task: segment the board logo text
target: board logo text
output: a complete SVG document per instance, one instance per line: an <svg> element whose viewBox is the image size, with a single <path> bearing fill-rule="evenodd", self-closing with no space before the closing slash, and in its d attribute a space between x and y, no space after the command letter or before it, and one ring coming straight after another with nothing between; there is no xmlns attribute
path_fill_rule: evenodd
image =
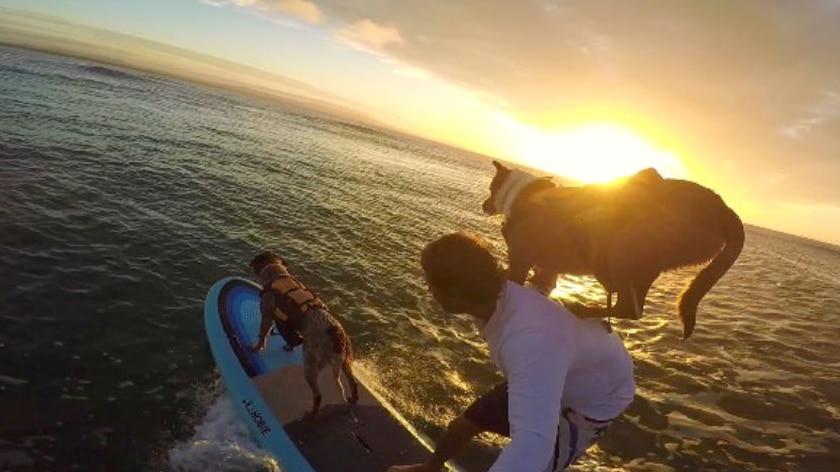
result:
<svg viewBox="0 0 840 472"><path fill-rule="evenodd" d="M271 432L271 428L267 425L263 416L256 407L252 401L248 400L243 400L242 402L245 408L255 425L263 436L264 436Z"/></svg>

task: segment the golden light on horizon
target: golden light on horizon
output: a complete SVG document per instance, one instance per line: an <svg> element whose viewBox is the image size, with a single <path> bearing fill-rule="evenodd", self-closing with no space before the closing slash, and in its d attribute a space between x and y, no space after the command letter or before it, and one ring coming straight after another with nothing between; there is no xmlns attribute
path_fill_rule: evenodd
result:
<svg viewBox="0 0 840 472"><path fill-rule="evenodd" d="M605 182L634 173L645 168L654 167L665 177L679 178L686 177L687 172L676 153L656 146L642 134L627 127L608 123L588 123L549 133L522 126L519 129L520 138L515 152L518 161L535 168L584 183Z"/></svg>

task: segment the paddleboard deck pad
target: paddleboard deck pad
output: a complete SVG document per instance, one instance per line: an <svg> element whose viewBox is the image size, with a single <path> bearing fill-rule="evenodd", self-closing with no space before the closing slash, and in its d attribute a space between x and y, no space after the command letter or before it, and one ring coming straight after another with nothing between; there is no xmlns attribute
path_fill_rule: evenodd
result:
<svg viewBox="0 0 840 472"><path fill-rule="evenodd" d="M274 455L283 471L294 472L385 472L390 465L425 462L430 453L428 441L415 432L384 400L378 397L366 386L363 378L359 378L359 402L353 406L346 403L331 376L331 368L324 369L318 383L322 391L322 402L319 414L314 418L304 417L312 404L312 393L303 377L301 345L291 352L283 350L284 340L278 336L270 336L266 349L258 353L248 347L255 344L260 326L259 295L261 287L246 279L229 277L217 282L209 291L205 303L205 328L212 354L237 411L248 427L259 446Z"/></svg>

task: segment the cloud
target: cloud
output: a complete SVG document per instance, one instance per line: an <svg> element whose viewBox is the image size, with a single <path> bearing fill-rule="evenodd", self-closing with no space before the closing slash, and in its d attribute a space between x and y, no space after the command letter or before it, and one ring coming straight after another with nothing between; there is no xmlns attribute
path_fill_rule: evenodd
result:
<svg viewBox="0 0 840 472"><path fill-rule="evenodd" d="M343 43L362 50L378 53L384 51L386 46L398 44L403 44L403 39L399 32L396 28L389 26L382 26L369 19L363 19L353 23L342 29L336 31L335 38Z"/></svg>
<svg viewBox="0 0 840 472"><path fill-rule="evenodd" d="M316 0L330 21L352 25L340 33L342 38L392 56L395 60L470 89L478 90L511 104L511 112L522 122L545 127L562 125L591 109L595 115L611 109L693 136L703 145L730 133L755 134L776 106L776 100L805 100L803 90L828 90L840 71L840 11L827 3L774 0L740 0L728 2L636 0L481 0L392 2L368 0ZM789 117L771 116L775 130L791 122ZM372 25L389 25L392 37ZM746 112L758 115L759 119L744 119Z"/></svg>
<svg viewBox="0 0 840 472"><path fill-rule="evenodd" d="M637 0L483 0L389 2L381 0L201 0L215 4L223 3L269 12L280 12L333 28L332 36L347 45L390 57L400 63L510 103L517 120L544 126L561 124L585 109L616 110L698 136L698 141L708 142L710 131L722 136L738 128L745 133L771 125L779 139L789 139L777 131L791 126L788 136L802 130L791 117L776 111L777 101L813 101L804 91L833 89L835 76L840 75L840 9L837 1L792 2L788 0L740 0L728 2ZM743 118L749 112L761 116L760 120Z"/></svg>
<svg viewBox="0 0 840 472"><path fill-rule="evenodd" d="M833 204L798 200L796 201L787 201L782 203L781 205L784 209L791 210L801 213L811 215L819 213L840 214L840 206Z"/></svg>
<svg viewBox="0 0 840 472"><path fill-rule="evenodd" d="M281 0L273 2L276 9L282 12L294 15L314 24L321 23L323 19L323 14L317 5L311 2L304 0Z"/></svg>
<svg viewBox="0 0 840 472"><path fill-rule="evenodd" d="M206 4L218 7L229 5L233 5L241 7L248 7L257 6L263 1L259 0L200 0L200 2Z"/></svg>
<svg viewBox="0 0 840 472"><path fill-rule="evenodd" d="M200 0L201 3L217 7L221 7L231 5L236 7L253 9L265 13L278 13L293 16L306 21L310 23L317 24L322 22L324 15L320 8L314 3L304 0Z"/></svg>
<svg viewBox="0 0 840 472"><path fill-rule="evenodd" d="M836 77L840 76L840 9L837 1L792 2L788 0L735 0L726 2L639 0L484 0L390 2L383 0L296 0L295 4L270 0L226 0L251 8L274 6L303 15L302 5L311 5L310 21L318 20L338 42L368 51L509 105L507 111L520 122L548 129L586 120L622 119L665 130L695 155L720 155L736 147L751 150L738 156L756 165L781 149L778 141L792 142L813 126L810 118L825 119L825 115L810 116L802 111L814 105L814 91L837 91Z"/></svg>
<svg viewBox="0 0 840 472"><path fill-rule="evenodd" d="M772 172L764 176L763 181L765 183L768 185L777 185L789 181L791 175L787 174L778 172Z"/></svg>
<svg viewBox="0 0 840 472"><path fill-rule="evenodd" d="M399 76L422 80L428 79L432 76L426 70L420 69L410 66L394 61L386 61L393 65L393 73Z"/></svg>
<svg viewBox="0 0 840 472"><path fill-rule="evenodd" d="M824 91L819 97L817 101L804 109L805 110L798 111L801 115L788 124L780 128L779 132L786 137L793 139L803 139L813 132L818 127L825 127L840 120L840 93L832 91ZM837 130L827 127L829 132L833 133Z"/></svg>

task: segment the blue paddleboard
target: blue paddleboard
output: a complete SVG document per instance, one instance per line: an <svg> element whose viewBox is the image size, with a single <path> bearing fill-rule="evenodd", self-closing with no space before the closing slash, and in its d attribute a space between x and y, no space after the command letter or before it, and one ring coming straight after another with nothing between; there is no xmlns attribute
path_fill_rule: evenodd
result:
<svg viewBox="0 0 840 472"><path fill-rule="evenodd" d="M278 336L270 336L266 348L258 353L248 348L256 342L260 323L259 298L260 287L249 280L230 276L217 282L208 292L205 303L205 324L208 341L218 369L239 414L248 427L259 446L273 455L284 472L383 472L391 465L423 462L430 456L429 442L414 431L392 408L365 385L364 378L359 378L359 403L349 406L341 396L331 376L331 369L326 368L319 382L323 397L321 409L316 418L304 418L305 413L311 408L312 394L303 377L301 345L291 353L283 350L284 340Z"/></svg>

